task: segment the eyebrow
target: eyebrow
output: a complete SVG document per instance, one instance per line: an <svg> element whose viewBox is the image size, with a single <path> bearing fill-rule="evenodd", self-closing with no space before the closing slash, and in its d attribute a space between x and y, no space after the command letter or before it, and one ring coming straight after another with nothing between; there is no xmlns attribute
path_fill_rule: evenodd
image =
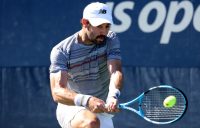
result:
<svg viewBox="0 0 200 128"><path fill-rule="evenodd" d="M112 25L110 23L106 23L106 27L110 27ZM102 26L102 25L103 24L99 25L96 27Z"/></svg>

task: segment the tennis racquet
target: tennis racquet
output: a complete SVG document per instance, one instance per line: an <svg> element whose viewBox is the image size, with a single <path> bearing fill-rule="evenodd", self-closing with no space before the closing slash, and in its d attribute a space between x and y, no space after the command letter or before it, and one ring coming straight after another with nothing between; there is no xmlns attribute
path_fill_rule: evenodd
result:
<svg viewBox="0 0 200 128"><path fill-rule="evenodd" d="M136 98L130 101L125 103L121 103L118 105L119 109L122 109L129 110L136 113L143 118L148 121L155 124L168 124L176 121L181 118L184 114L187 108L187 101L186 97L181 90L178 89L168 85L161 85L159 86L153 87L151 88L147 91L143 93ZM171 95L172 95L176 97L176 103L173 107L167 108L163 106L163 102L166 97L170 96Z"/></svg>

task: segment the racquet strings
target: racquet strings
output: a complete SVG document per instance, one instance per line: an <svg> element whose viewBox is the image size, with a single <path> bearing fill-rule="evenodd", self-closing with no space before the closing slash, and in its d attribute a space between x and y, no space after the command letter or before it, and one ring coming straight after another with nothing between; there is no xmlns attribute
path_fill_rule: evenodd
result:
<svg viewBox="0 0 200 128"><path fill-rule="evenodd" d="M144 95L141 106L143 111L144 116L153 121L160 122L166 122L175 120L179 118L185 112L186 106L186 100L183 94L177 90L173 88L156 88L149 91ZM171 107L172 108L167 108L163 106L163 102L166 97L171 96L169 95L174 95L176 98L176 102L175 106Z"/></svg>

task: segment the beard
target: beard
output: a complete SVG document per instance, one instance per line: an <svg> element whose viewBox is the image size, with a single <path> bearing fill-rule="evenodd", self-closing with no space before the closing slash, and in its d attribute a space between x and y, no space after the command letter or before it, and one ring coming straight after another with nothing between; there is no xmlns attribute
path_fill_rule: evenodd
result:
<svg viewBox="0 0 200 128"><path fill-rule="evenodd" d="M101 44L105 42L106 38L106 36L104 35L100 35L96 37L94 41L95 44Z"/></svg>

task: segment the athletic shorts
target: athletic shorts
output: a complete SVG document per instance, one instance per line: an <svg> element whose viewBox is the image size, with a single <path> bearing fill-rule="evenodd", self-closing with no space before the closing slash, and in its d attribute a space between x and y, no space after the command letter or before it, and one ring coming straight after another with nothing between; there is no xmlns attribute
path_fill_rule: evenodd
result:
<svg viewBox="0 0 200 128"><path fill-rule="evenodd" d="M72 106L64 105L59 103L57 107L56 114L59 125L63 128L71 128L71 120L73 120L73 119L77 113L81 111L82 110L87 109L84 107L76 106ZM114 128L112 118L114 116L106 113L98 113L97 116L99 118L100 122L100 128Z"/></svg>

